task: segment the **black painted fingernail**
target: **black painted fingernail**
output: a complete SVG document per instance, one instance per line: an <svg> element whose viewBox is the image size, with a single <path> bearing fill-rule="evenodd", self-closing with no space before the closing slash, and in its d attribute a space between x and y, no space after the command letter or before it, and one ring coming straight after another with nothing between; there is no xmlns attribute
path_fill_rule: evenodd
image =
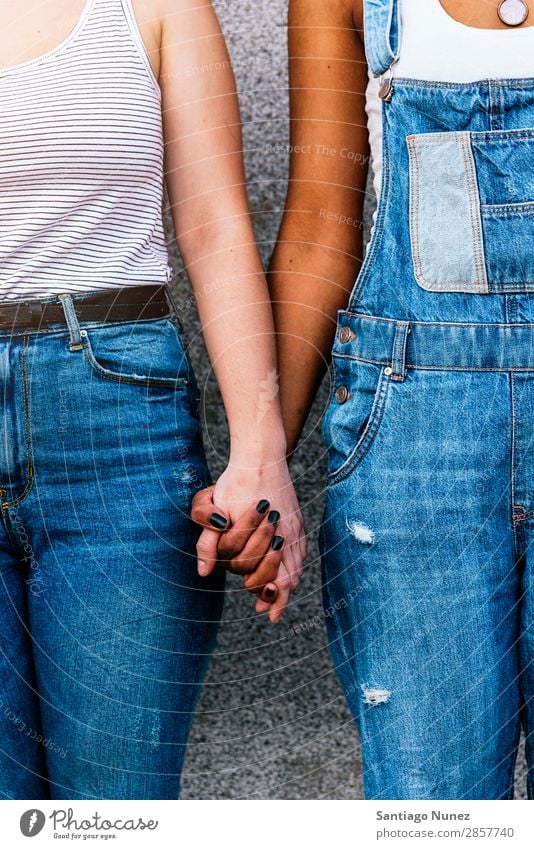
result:
<svg viewBox="0 0 534 849"><path fill-rule="evenodd" d="M213 513L210 517L209 522L216 528L221 530L227 528L227 519L223 516L217 513Z"/></svg>
<svg viewBox="0 0 534 849"><path fill-rule="evenodd" d="M268 517L268 521L273 525L277 524L280 519L280 514L278 511L274 510L269 513Z"/></svg>
<svg viewBox="0 0 534 849"><path fill-rule="evenodd" d="M273 599L276 594L276 590L271 588L265 588L263 592L263 595L266 600L269 599Z"/></svg>
<svg viewBox="0 0 534 849"><path fill-rule="evenodd" d="M263 499L261 500L260 500L256 507L257 512L261 514L261 515L265 514L268 509L270 505L268 500L264 499Z"/></svg>
<svg viewBox="0 0 534 849"><path fill-rule="evenodd" d="M271 548L276 551L282 550L281 549L285 541L284 537L280 536L275 536L272 541Z"/></svg>

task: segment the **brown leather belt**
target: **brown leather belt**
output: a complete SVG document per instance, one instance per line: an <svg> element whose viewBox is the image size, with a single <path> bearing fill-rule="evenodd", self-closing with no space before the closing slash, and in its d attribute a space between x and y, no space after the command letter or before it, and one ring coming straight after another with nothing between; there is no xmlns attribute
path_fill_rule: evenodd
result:
<svg viewBox="0 0 534 849"><path fill-rule="evenodd" d="M86 295L73 294L72 299L77 318L82 322L108 322L140 320L164 317L170 314L170 306L169 297L165 286L133 286L103 291L96 291ZM24 300L13 302L0 302L0 329L22 327L41 328L45 324L65 323L66 319L62 303L63 297L59 296L55 301L35 299Z"/></svg>

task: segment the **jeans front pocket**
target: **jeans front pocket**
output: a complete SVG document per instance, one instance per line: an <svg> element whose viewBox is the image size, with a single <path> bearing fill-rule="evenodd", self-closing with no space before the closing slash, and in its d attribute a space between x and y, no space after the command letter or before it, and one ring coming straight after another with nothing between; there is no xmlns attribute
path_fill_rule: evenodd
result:
<svg viewBox="0 0 534 849"><path fill-rule="evenodd" d="M481 206L481 210L485 244L485 257L489 282L499 280L498 289L494 284L488 283L491 292L499 291L506 292L528 292L534 290L534 272L532 268L534 251L534 201L525 203L485 205Z"/></svg>
<svg viewBox="0 0 534 849"><path fill-rule="evenodd" d="M382 417L390 381L381 366L334 354L332 358L333 366L333 387L329 403L324 416L322 426L323 439L328 451L327 480L329 485L336 483L349 475L367 453L378 431Z"/></svg>
<svg viewBox="0 0 534 849"><path fill-rule="evenodd" d="M410 166L410 237L415 278L421 287L432 292L461 292L478 294L534 292L534 289L534 129L505 131L424 133L407 136Z"/></svg>
<svg viewBox="0 0 534 849"><path fill-rule="evenodd" d="M181 338L181 332L171 319L152 320L85 327L81 332L83 341L85 358L97 376L106 380L121 383L175 390L189 386L191 378L191 371L188 357Z"/></svg>

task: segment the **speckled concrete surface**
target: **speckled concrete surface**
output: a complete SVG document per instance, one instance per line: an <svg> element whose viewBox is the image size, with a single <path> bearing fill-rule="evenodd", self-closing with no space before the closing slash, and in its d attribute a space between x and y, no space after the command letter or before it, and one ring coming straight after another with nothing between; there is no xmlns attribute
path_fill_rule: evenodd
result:
<svg viewBox="0 0 534 849"><path fill-rule="evenodd" d="M253 613L251 601L238 582L231 579L218 648L212 663L192 731L181 792L185 799L323 799L358 799L362 797L357 738L329 658L321 612L321 587L317 549L317 527L321 519L324 461L318 426L328 389L327 380L311 414L304 443L295 460L294 470L312 549L301 588L294 598L285 620L275 629ZM245 130L247 172L256 232L265 262L270 254L278 227L287 177L287 93L285 24L287 0L216 0L215 4L229 44L238 83ZM176 285L196 373L205 395L204 416L207 449L213 473L221 470L226 447L226 430L221 406L210 372L194 306L178 261L170 228L169 239L177 272Z"/></svg>

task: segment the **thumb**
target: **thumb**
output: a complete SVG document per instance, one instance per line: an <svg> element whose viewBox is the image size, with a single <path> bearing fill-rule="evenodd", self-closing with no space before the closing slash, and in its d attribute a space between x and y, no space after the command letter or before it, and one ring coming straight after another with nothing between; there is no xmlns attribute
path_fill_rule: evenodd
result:
<svg viewBox="0 0 534 849"><path fill-rule="evenodd" d="M214 568L217 562L217 547L220 535L216 530L205 528L200 535L196 545L197 557L197 568L199 575L204 577L210 575Z"/></svg>
<svg viewBox="0 0 534 849"><path fill-rule="evenodd" d="M220 508L216 507L213 501L213 496L215 487L213 485L199 491L194 495L191 506L191 516L194 522L205 528L221 532L227 529L231 524L228 515Z"/></svg>

